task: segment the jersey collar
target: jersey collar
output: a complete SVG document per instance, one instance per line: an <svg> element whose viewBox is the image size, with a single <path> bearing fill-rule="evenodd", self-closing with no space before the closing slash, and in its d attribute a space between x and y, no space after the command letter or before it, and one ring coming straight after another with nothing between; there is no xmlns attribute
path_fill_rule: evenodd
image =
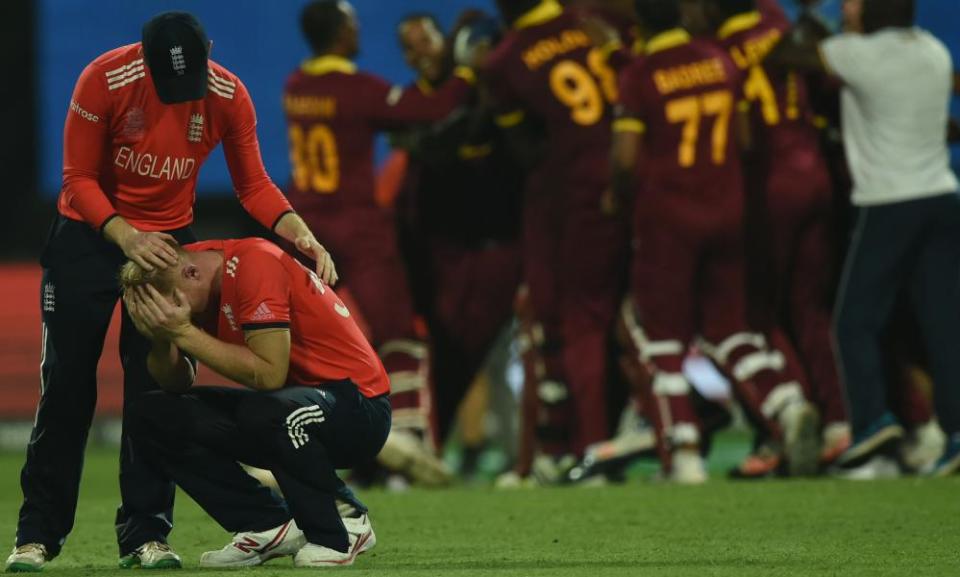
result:
<svg viewBox="0 0 960 577"><path fill-rule="evenodd" d="M681 28L675 28L660 33L652 37L646 42L645 49L648 55L665 50L686 44L691 41L691 37L688 32Z"/></svg>
<svg viewBox="0 0 960 577"><path fill-rule="evenodd" d="M542 0L539 4L516 19L513 24L513 29L521 29L541 24L553 19L561 15L564 10L557 0Z"/></svg>
<svg viewBox="0 0 960 577"><path fill-rule="evenodd" d="M346 74L352 74L356 72L356 65L348 59L334 55L325 55L306 60L301 66L301 70L306 74L311 75L321 75L333 72L338 72Z"/></svg>
<svg viewBox="0 0 960 577"><path fill-rule="evenodd" d="M739 32L755 27L761 20L761 15L758 10L735 15L727 19L718 30L717 37L722 40Z"/></svg>

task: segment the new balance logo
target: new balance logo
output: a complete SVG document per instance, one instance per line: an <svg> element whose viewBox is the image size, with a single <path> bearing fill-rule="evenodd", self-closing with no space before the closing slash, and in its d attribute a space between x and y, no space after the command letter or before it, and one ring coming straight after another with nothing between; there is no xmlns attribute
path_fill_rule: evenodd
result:
<svg viewBox="0 0 960 577"><path fill-rule="evenodd" d="M242 542L234 542L233 546L239 550L245 553L258 552L261 545L258 541L255 540L250 537L246 536Z"/></svg>
<svg viewBox="0 0 960 577"><path fill-rule="evenodd" d="M286 419L286 426L290 440L295 449L299 449L309 441L309 437L304 428L311 424L317 424L325 421L323 410L318 405L306 406L292 412Z"/></svg>
<svg viewBox="0 0 960 577"><path fill-rule="evenodd" d="M227 274L232 277L236 277L237 268L239 263L239 257L234 256L225 263L225 269Z"/></svg>
<svg viewBox="0 0 960 577"><path fill-rule="evenodd" d="M191 115L188 127L188 133L187 138L189 142L198 143L202 141L204 118L201 114L198 113Z"/></svg>
<svg viewBox="0 0 960 577"><path fill-rule="evenodd" d="M185 60L183 54L183 50L181 46L176 46L170 49L172 67L179 77L180 76L184 75L186 67Z"/></svg>
<svg viewBox="0 0 960 577"><path fill-rule="evenodd" d="M255 311L250 320L259 321L272 320L276 318L274 314L271 309L267 306L266 302L261 302Z"/></svg>

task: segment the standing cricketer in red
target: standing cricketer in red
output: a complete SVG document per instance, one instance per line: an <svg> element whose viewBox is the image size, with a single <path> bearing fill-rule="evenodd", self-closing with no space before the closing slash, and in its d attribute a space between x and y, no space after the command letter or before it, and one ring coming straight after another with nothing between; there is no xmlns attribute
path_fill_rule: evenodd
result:
<svg viewBox="0 0 960 577"><path fill-rule="evenodd" d="M42 393L21 479L24 501L20 511L15 550L7 565L36 570L58 554L73 525L86 440L96 401L96 369L112 313L120 295L115 276L127 258L149 270L173 265L176 256L166 240L192 241L193 206L198 171L210 152L221 143L240 203L256 220L317 261L317 271L326 282L337 279L331 259L265 172L260 156L253 102L239 78L209 58L210 44L200 23L189 13L169 12L156 17L145 24L141 42L119 47L96 58L81 73L70 101L64 131L63 185L56 218L40 260L43 267L42 294L43 346L41 365ZM174 485L143 462L125 419L120 469L121 503L116 522L122 567L180 567L180 560L165 543L172 524ZM120 343L126 406L144 392L157 388L145 365L150 344L136 332L124 312Z"/></svg>
<svg viewBox="0 0 960 577"><path fill-rule="evenodd" d="M398 442L415 440L424 447L403 444L414 452L408 456L422 461L428 469L441 467L433 456L428 375L428 347L423 334L417 331L411 294L398 248L394 217L376 203L373 157L375 137L379 132L444 118L471 92L471 71L462 69L446 84L429 97L416 90L402 90L373 75L357 71L352 59L358 51L358 27L352 7L345 1L319 0L308 3L301 13L301 28L314 55L289 77L284 92L293 174L286 195L314 229L322 231L323 241L337 253L346 288L340 292L350 302L391 377L395 432L380 458L386 464ZM416 475L417 467L406 472Z"/></svg>

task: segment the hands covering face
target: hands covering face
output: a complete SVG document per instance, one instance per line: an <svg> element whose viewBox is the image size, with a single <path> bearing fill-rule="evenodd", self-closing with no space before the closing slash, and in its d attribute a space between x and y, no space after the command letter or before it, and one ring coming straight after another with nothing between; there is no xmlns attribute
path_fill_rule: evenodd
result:
<svg viewBox="0 0 960 577"><path fill-rule="evenodd" d="M172 298L166 297L150 284L130 288L125 292L123 299L130 317L138 331L152 341L162 340L171 342L182 335L192 326L191 319L191 309L185 294L179 289L175 289Z"/></svg>

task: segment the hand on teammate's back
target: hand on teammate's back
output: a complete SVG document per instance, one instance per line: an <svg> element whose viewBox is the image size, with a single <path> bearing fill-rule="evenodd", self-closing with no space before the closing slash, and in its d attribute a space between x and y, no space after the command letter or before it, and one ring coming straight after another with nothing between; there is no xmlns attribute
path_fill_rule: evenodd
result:
<svg viewBox="0 0 960 577"><path fill-rule="evenodd" d="M169 243L176 241L170 234L155 232L143 232L135 230L123 238L118 244L128 259L132 260L146 271L151 271L155 268L163 269L177 264L178 258L176 251Z"/></svg>
<svg viewBox="0 0 960 577"><path fill-rule="evenodd" d="M324 283L331 286L335 285L339 278L332 258L329 253L311 234L298 237L295 242L295 246L305 255L316 261L316 273Z"/></svg>

